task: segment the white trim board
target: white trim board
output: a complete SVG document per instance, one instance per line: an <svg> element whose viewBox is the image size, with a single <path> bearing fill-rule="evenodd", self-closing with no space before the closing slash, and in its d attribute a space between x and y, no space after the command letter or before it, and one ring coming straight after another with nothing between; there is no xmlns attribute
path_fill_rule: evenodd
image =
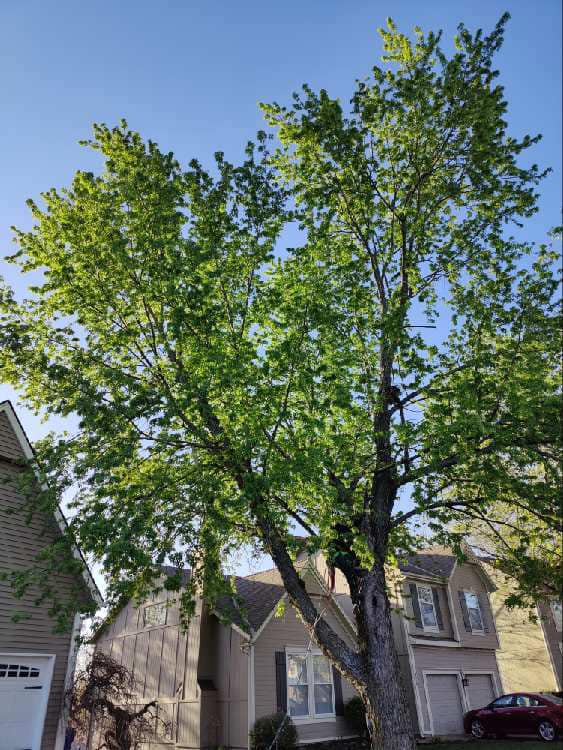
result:
<svg viewBox="0 0 563 750"><path fill-rule="evenodd" d="M0 404L0 412L5 414L14 432L26 459L32 462L35 458L33 448L27 437L19 419L10 401L5 401ZM77 546L73 542L72 546L73 556L82 563L82 575L95 603L99 606L103 606L103 599L84 558ZM58 506L53 513L58 526L62 534L66 533L68 528L68 524L61 510ZM37 468L34 466L34 471L37 478L40 481L42 490L47 490L45 483L41 482Z"/></svg>

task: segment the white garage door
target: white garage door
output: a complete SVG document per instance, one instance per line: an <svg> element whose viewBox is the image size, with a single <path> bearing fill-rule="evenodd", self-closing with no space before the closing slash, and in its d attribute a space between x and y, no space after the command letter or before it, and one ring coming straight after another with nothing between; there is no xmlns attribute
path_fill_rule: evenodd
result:
<svg viewBox="0 0 563 750"><path fill-rule="evenodd" d="M429 701L429 709L432 715L434 735L450 735L463 733L463 710L457 675L453 674L427 675L427 686Z"/></svg>
<svg viewBox="0 0 563 750"><path fill-rule="evenodd" d="M54 658L47 656L29 656L10 654L0 654L0 750L39 750L52 674Z"/></svg>
<svg viewBox="0 0 563 750"><path fill-rule="evenodd" d="M492 676L488 674L470 674L466 676L468 681L467 692L467 696L470 707L470 709L481 708L489 704L495 697L495 693L492 680Z"/></svg>

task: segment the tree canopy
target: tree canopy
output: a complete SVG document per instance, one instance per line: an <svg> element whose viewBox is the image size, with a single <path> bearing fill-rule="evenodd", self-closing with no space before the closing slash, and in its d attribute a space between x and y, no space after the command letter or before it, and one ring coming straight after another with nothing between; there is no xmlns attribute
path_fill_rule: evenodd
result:
<svg viewBox="0 0 563 750"><path fill-rule="evenodd" d="M51 414L79 416L79 431L48 440L40 457L53 479L77 486L71 527L82 548L104 562L111 598L146 591L164 562L195 567L194 585L204 584L211 597L225 585L220 562L228 552L249 541L273 556L293 604L322 647L356 686L374 686L374 662L385 657L376 611L385 611L384 566L415 543L419 518L459 547L459 533L447 529L452 518L486 518L490 505L502 497L540 517L558 518L560 369L554 249L522 241L519 227L537 210L537 187L546 171L524 162L539 136L516 138L508 132L505 95L492 65L508 20L504 17L489 35L460 26L453 55L442 52L439 33L403 35L390 22L382 34L386 54L369 78L358 82L349 106L306 86L289 107L269 103L262 108L276 140L261 132L239 166L217 153L210 171L194 160L187 168L126 126L96 125L87 146L101 152L103 173L78 172L69 188L44 192L42 205L29 201L36 225L29 231L16 230L17 252L12 258L24 272L41 271L44 276L24 302L3 291L0 360L4 378L19 386L28 405ZM292 564L296 523L346 577L356 609L359 648L353 653L318 615ZM296 248L279 247L288 223L301 230ZM396 508L401 497L410 498L408 511Z"/></svg>

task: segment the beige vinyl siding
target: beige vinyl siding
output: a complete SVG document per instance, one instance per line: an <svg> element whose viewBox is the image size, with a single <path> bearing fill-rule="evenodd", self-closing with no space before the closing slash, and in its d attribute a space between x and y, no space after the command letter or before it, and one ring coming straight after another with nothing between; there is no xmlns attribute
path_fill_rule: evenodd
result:
<svg viewBox="0 0 563 750"><path fill-rule="evenodd" d="M424 692L423 671L427 670L457 673L461 671L470 671L482 673L492 672L496 678L500 689L501 684L498 677L498 668L494 651L462 648L454 648L431 646L413 646L413 655L415 667L414 683L419 695L423 718L423 730L430 731L430 720Z"/></svg>
<svg viewBox="0 0 563 750"><path fill-rule="evenodd" d="M505 599L512 591L513 585L507 577L487 566L488 571L497 586L497 590L491 594L491 602L501 648L496 654L505 692L512 692L521 690L534 692L545 690L557 689L553 667L548 650L541 621L538 621L536 611L518 607L510 609L505 605ZM556 664L561 665L561 651Z"/></svg>
<svg viewBox="0 0 563 750"><path fill-rule="evenodd" d="M552 612L548 602L541 602L538 607L538 611L545 640L546 647L550 655L550 659L554 670L559 690L563 689L563 656L562 643L563 633L557 630Z"/></svg>
<svg viewBox="0 0 563 750"><path fill-rule="evenodd" d="M476 564L466 563L456 567L451 579L450 584L454 613L456 619L461 644L466 647L482 649L497 649L499 644L494 624L494 620L488 593L482 576ZM479 634L466 631L458 593L463 590L477 593L484 608L482 614L489 628L489 633Z"/></svg>
<svg viewBox="0 0 563 750"><path fill-rule="evenodd" d="M47 613L48 603L36 607L34 602L40 592L34 588L29 589L21 600L14 597L8 582L0 581L0 652L18 653L55 654L55 662L42 740L42 750L53 750L62 705L71 639L70 631L63 634L53 633L55 623ZM53 517L42 513L35 513L28 525L23 510L26 499L17 491L16 478L21 469L9 461L23 458L23 452L5 414L0 411L0 571L5 572L32 567L36 556L41 550L57 539L60 532ZM51 583L61 597L70 597L76 590L83 591L82 583L67 575L53 575ZM11 619L15 613L23 614L26 618L16 623Z"/></svg>
<svg viewBox="0 0 563 750"><path fill-rule="evenodd" d="M408 578L404 583L402 589L404 611L407 619L409 633L418 637L422 636L426 638L437 639L453 639L454 635L446 586L438 583L434 583L412 579ZM443 628L437 632L425 630L421 627L417 627L414 616L413 604L410 592L410 583L431 587L437 591L443 624Z"/></svg>
<svg viewBox="0 0 563 750"><path fill-rule="evenodd" d="M279 617L273 617L266 626L256 642L254 659L256 694L256 718L276 712L277 708L276 689L275 651L284 651L286 647L308 647L311 638L291 605L287 604L284 613ZM297 725L299 741L320 740L331 737L346 737L352 734L343 717L337 716L334 720ZM352 646L352 638L333 604L328 606L325 617L328 622L341 637ZM346 680L342 677L342 689L344 703L356 693Z"/></svg>

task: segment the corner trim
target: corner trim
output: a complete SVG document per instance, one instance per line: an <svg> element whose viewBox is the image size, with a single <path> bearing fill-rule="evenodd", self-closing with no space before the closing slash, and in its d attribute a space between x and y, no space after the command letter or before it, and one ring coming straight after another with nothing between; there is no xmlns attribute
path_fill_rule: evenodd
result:
<svg viewBox="0 0 563 750"><path fill-rule="evenodd" d="M67 700L67 694L71 687L74 676L78 651L80 645L78 641L82 627L82 618L80 614L76 613L74 619L73 626L71 634L64 685L64 689L59 716L54 750L63 750L68 717L67 713L68 709Z"/></svg>
<svg viewBox="0 0 563 750"><path fill-rule="evenodd" d="M255 655L254 651L255 647L253 642L249 640L248 678L248 694L247 698L248 712L248 750L250 750L250 732L254 725L256 716L255 697L255 667L254 663L255 659Z"/></svg>

